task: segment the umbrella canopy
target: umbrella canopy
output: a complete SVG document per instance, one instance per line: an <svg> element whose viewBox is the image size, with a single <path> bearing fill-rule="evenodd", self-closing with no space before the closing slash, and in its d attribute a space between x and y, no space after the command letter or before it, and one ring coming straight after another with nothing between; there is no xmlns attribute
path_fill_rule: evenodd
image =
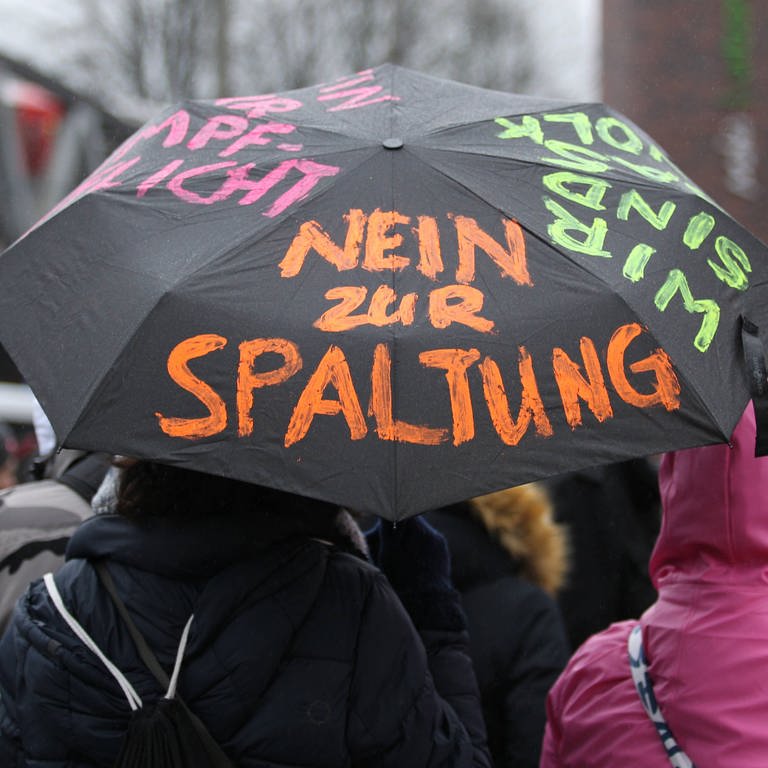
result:
<svg viewBox="0 0 768 768"><path fill-rule="evenodd" d="M602 104L575 104L485 90L386 65L330 83L282 94L181 103L145 125L60 205L0 257L0 337L66 446L144 457L302 493L396 519L453 501L576 468L728 439L750 396L749 381L765 385L759 333L766 321L766 249L705 196L637 126ZM742 336L757 350L745 370Z"/></svg>

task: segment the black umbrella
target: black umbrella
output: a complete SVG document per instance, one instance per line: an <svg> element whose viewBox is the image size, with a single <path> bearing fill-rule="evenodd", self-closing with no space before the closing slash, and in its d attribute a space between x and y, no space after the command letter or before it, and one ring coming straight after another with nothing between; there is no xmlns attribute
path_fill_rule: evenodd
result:
<svg viewBox="0 0 768 768"><path fill-rule="evenodd" d="M397 519L442 504L571 469L727 439L750 397L749 381L765 386L764 359L756 328L765 325L766 249L707 198L639 128L605 106L567 103L479 89L387 65L331 83L282 94L176 105L137 132L67 199L0 258L0 338L43 405L63 445L146 457L295 491ZM745 370L742 335L754 351Z"/></svg>

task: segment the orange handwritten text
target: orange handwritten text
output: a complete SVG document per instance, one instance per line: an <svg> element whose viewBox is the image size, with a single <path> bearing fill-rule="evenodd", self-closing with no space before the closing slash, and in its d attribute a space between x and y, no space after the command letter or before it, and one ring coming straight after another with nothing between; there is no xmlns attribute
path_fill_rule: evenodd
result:
<svg viewBox="0 0 768 768"><path fill-rule="evenodd" d="M168 437L195 440L214 436L228 429L227 399L234 397L238 436L244 439L259 434L258 412L260 398L268 399L271 417L283 407L286 426L283 441L286 449L307 438L317 417L341 419L344 434L352 441L365 439L370 431L360 396L369 393L368 418L373 420L373 430L378 439L429 446L451 441L455 447L476 439L475 410L482 404L487 410L493 430L502 444L516 447L530 431L542 439L554 435L553 414L561 408L565 422L572 430L585 427L583 405L592 415L591 429L613 417L616 398L635 408L663 407L667 412L679 408L680 383L667 354L661 348L632 363L626 359L630 346L646 332L637 322L617 327L601 355L594 340L583 336L578 343L579 354L576 360L561 347L553 348L549 361L539 360L540 370L535 371L533 356L520 345L514 386L505 386L503 370L494 359L475 348L446 348L421 351L416 358L424 375L424 409L437 423L414 424L394 414L391 351L387 344L378 343L373 351L369 378L356 381L342 348L331 344L304 380L295 380L305 368L298 344L282 338L258 338L241 342L232 393L221 393L189 369L189 361L219 353L229 341L218 334L203 334L186 339L171 350L166 365L171 380L199 401L208 415L167 416L157 411L158 426ZM300 381L300 394L281 405L265 390L279 388L290 380ZM559 392L558 402L543 402L538 384L545 361L556 386L545 387L544 392ZM283 360L269 371L254 370L256 360L267 353Z"/></svg>
<svg viewBox="0 0 768 768"><path fill-rule="evenodd" d="M329 332L341 332L365 325L381 327L396 324L407 326L413 324L418 294L411 291L400 298L389 285L380 285L372 295L366 311L356 312L367 301L368 289L363 286L341 286L328 290L325 294L326 299L339 302L328 310L313 324L318 329ZM494 321L479 315L483 307L484 296L480 290L470 286L450 285L430 291L428 297L428 314L430 322L434 328L445 328L454 323L459 323L484 333L492 332Z"/></svg>
<svg viewBox="0 0 768 768"><path fill-rule="evenodd" d="M367 216L361 209L352 209L343 217L347 227L343 245L338 244L316 220L303 222L279 265L282 278L292 278L299 274L310 252L314 252L341 272L359 267L372 272L401 271L412 265L412 259L399 252L407 233L416 239L419 256L415 268L434 282L444 270L438 221L432 216L418 216L416 227L406 228L413 222L410 217L394 211L375 210ZM524 235L518 223L502 217L503 245L482 228L470 217L450 214L456 246L457 262L454 282L467 285L474 281L476 254L478 249L486 254L497 267L501 277L510 278L519 285L533 285L528 271Z"/></svg>

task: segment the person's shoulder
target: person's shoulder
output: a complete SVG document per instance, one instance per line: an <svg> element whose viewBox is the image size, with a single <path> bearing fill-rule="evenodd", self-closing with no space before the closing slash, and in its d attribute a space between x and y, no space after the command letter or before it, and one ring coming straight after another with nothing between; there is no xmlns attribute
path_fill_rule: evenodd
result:
<svg viewBox="0 0 768 768"><path fill-rule="evenodd" d="M53 619L56 624L60 624L60 614L48 589L42 575L29 583L27 590L18 601L13 617L13 625L33 644L47 643L48 631ZM53 575L59 593L63 602L71 611L76 612L92 609L94 601L95 577L88 578L92 566L85 560L75 559L63 564Z"/></svg>
<svg viewBox="0 0 768 768"><path fill-rule="evenodd" d="M364 581L374 580L382 576L378 568L372 563L361 555L352 553L343 549L331 545L328 550L328 567L339 573L344 573L350 576L354 576Z"/></svg>
<svg viewBox="0 0 768 768"><path fill-rule="evenodd" d="M631 681L627 647L627 642L631 631L637 624L637 620L627 620L612 624L604 630L589 637L572 655L558 685L574 688L588 682L596 684L611 685Z"/></svg>
<svg viewBox="0 0 768 768"><path fill-rule="evenodd" d="M574 653L548 694L548 710L550 719L558 724L559 730L567 729L572 735L577 732L590 742L594 736L583 728L598 728L602 739L625 739L627 731L631 731L641 723L648 723L632 679L626 642L632 629L638 621L630 620L616 623L587 639ZM587 713L590 725L583 725Z"/></svg>
<svg viewBox="0 0 768 768"><path fill-rule="evenodd" d="M60 701L61 692L76 679L89 685L93 685L102 668L90 652L84 651L83 643L73 631L58 609L43 577L33 580L18 601L0 642L0 653L7 659L12 657L23 666L25 675L37 701L53 697ZM103 637L114 628L114 617L105 613L103 605L107 598L99 597L97 580L88 562L83 560L74 560L68 562L53 574L58 592L67 611L94 637L94 626L101 627ZM97 684L96 689L101 690L103 686Z"/></svg>
<svg viewBox="0 0 768 768"><path fill-rule="evenodd" d="M82 497L69 487L53 479L22 483L0 492L0 528L17 527L21 525L28 529L51 527L59 527L69 524L76 526L91 514L91 507Z"/></svg>
<svg viewBox="0 0 768 768"><path fill-rule="evenodd" d="M377 598L392 598L395 594L386 577L378 567L361 554L356 554L337 547L329 547L326 574L326 585L332 588L337 588L351 594L350 590L357 594L360 602L366 602L376 593Z"/></svg>

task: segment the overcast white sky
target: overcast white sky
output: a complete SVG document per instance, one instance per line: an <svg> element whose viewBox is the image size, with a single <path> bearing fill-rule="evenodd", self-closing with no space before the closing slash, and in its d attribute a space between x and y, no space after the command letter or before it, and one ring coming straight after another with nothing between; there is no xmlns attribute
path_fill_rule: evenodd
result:
<svg viewBox="0 0 768 768"><path fill-rule="evenodd" d="M519 0L528 13L535 40L536 70L541 74L534 87L539 95L589 101L600 100L599 60L600 54L600 16L601 0ZM56 74L60 46L67 41L49 39L45 32L48 25L44 22L51 17L71 15L78 4L76 0L0 0L0 52L30 62L48 73Z"/></svg>
<svg viewBox="0 0 768 768"><path fill-rule="evenodd" d="M534 36L537 40L536 53L540 70L547 73L551 84L543 82L541 86L541 96L582 99L586 101L599 100L601 91L600 73L601 21L602 0L521 0L528 12Z"/></svg>

